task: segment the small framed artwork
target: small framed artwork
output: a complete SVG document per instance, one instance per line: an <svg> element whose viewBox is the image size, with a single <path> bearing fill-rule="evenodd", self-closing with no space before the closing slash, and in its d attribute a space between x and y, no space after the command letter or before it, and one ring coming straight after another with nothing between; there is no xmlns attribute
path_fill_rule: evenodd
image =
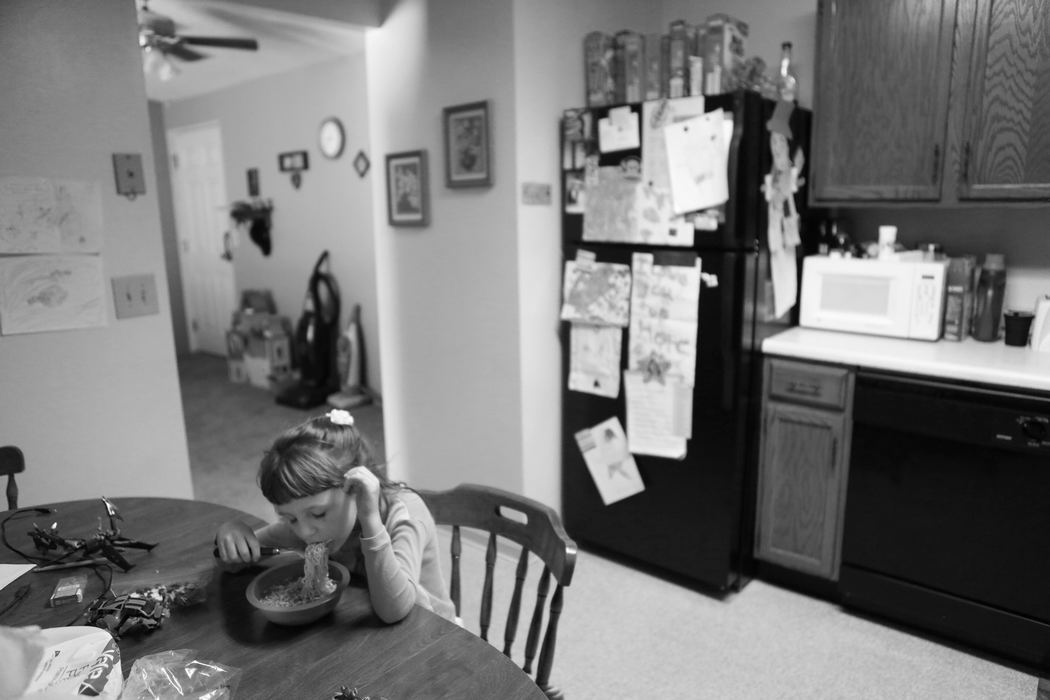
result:
<svg viewBox="0 0 1050 700"><path fill-rule="evenodd" d="M427 152L423 150L416 150L386 155L386 167L388 214L389 223L393 226L425 226L429 224Z"/></svg>
<svg viewBox="0 0 1050 700"><path fill-rule="evenodd" d="M444 108L443 114L445 149L445 165L446 185L451 188L488 186L492 185L490 133L489 124L489 101L481 101Z"/></svg>

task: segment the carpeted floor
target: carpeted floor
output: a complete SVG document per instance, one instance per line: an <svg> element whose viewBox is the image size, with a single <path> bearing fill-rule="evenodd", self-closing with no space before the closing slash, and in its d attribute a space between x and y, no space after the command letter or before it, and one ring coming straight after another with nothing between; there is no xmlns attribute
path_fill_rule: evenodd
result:
<svg viewBox="0 0 1050 700"><path fill-rule="evenodd" d="M586 551L580 552L573 584L567 589L552 679L565 693L566 700L626 700L636 698L738 700L767 699L846 700L1036 700L1037 679L1028 673L848 612L833 604L754 580L739 594L720 600ZM262 452L279 431L326 408L303 411L276 405L267 390L228 383L223 359L198 355L178 359L196 498L231 505L270 521L273 513L255 486L255 470ZM375 405L354 409L353 415L383 457L381 409ZM484 551L480 543L464 541L464 581L480 582ZM465 625L476 630L476 604L480 584L463 590ZM511 578L516 557L501 551L500 565ZM497 590L495 611L506 610L507 587ZM502 628L491 630L489 639L502 639ZM541 568L533 564L530 578Z"/></svg>

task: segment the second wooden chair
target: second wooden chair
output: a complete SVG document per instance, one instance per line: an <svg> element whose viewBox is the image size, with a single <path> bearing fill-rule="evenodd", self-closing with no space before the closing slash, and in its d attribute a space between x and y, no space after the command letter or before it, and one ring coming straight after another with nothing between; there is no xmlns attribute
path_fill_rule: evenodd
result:
<svg viewBox="0 0 1050 700"><path fill-rule="evenodd" d="M488 533L479 617L480 636L487 641L491 620L498 538L514 542L521 547L515 572L515 581L504 628L503 654L510 657L517 630L530 553L542 560L544 567L538 578L535 604L525 643L523 670L532 674L532 663L539 645L539 656L534 676L537 684L550 699L563 698L562 693L549 682L556 643L558 623L563 604L563 590L572 581L577 551L576 543L566 534L556 511L532 499L494 488L470 484L463 484L447 491L420 491L438 525L451 526L451 558L450 593L457 615L461 615L461 528L471 528ZM550 598L549 609L545 609L552 576L555 582L555 590ZM547 619L545 634L542 623L546 612Z"/></svg>

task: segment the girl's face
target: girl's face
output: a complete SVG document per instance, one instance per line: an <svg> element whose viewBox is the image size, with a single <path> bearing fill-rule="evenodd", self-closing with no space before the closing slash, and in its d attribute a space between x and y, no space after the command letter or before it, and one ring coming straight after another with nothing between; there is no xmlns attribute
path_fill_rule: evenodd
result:
<svg viewBox="0 0 1050 700"><path fill-rule="evenodd" d="M357 509L355 499L340 488L332 488L314 495L293 500L288 503L275 506L275 510L280 519L288 524L296 535L307 544L318 542L329 542L329 551L335 551L346 541L357 519Z"/></svg>

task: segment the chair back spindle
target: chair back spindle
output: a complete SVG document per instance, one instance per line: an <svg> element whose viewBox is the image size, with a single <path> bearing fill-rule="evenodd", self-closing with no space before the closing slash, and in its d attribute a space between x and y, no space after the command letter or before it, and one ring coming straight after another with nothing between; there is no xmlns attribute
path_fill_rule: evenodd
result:
<svg viewBox="0 0 1050 700"><path fill-rule="evenodd" d="M565 533L558 514L547 506L534 500L494 488L470 484L464 484L446 491L420 491L438 525L451 526L452 571L450 577L450 593L457 615L461 615L461 558L462 554L461 527L488 533L484 559L484 578L482 583L479 618L479 636L487 641L492 618L499 540L503 538L520 546L514 573L514 582L504 628L503 653L510 658L517 634L531 555L544 562L536 584L536 597L525 640L523 670L531 675L536 661L535 681L551 700L563 698L562 693L549 683L557 639L557 629L563 606L565 588L570 584L574 570L577 550L575 542ZM552 577L556 588L548 602Z"/></svg>

